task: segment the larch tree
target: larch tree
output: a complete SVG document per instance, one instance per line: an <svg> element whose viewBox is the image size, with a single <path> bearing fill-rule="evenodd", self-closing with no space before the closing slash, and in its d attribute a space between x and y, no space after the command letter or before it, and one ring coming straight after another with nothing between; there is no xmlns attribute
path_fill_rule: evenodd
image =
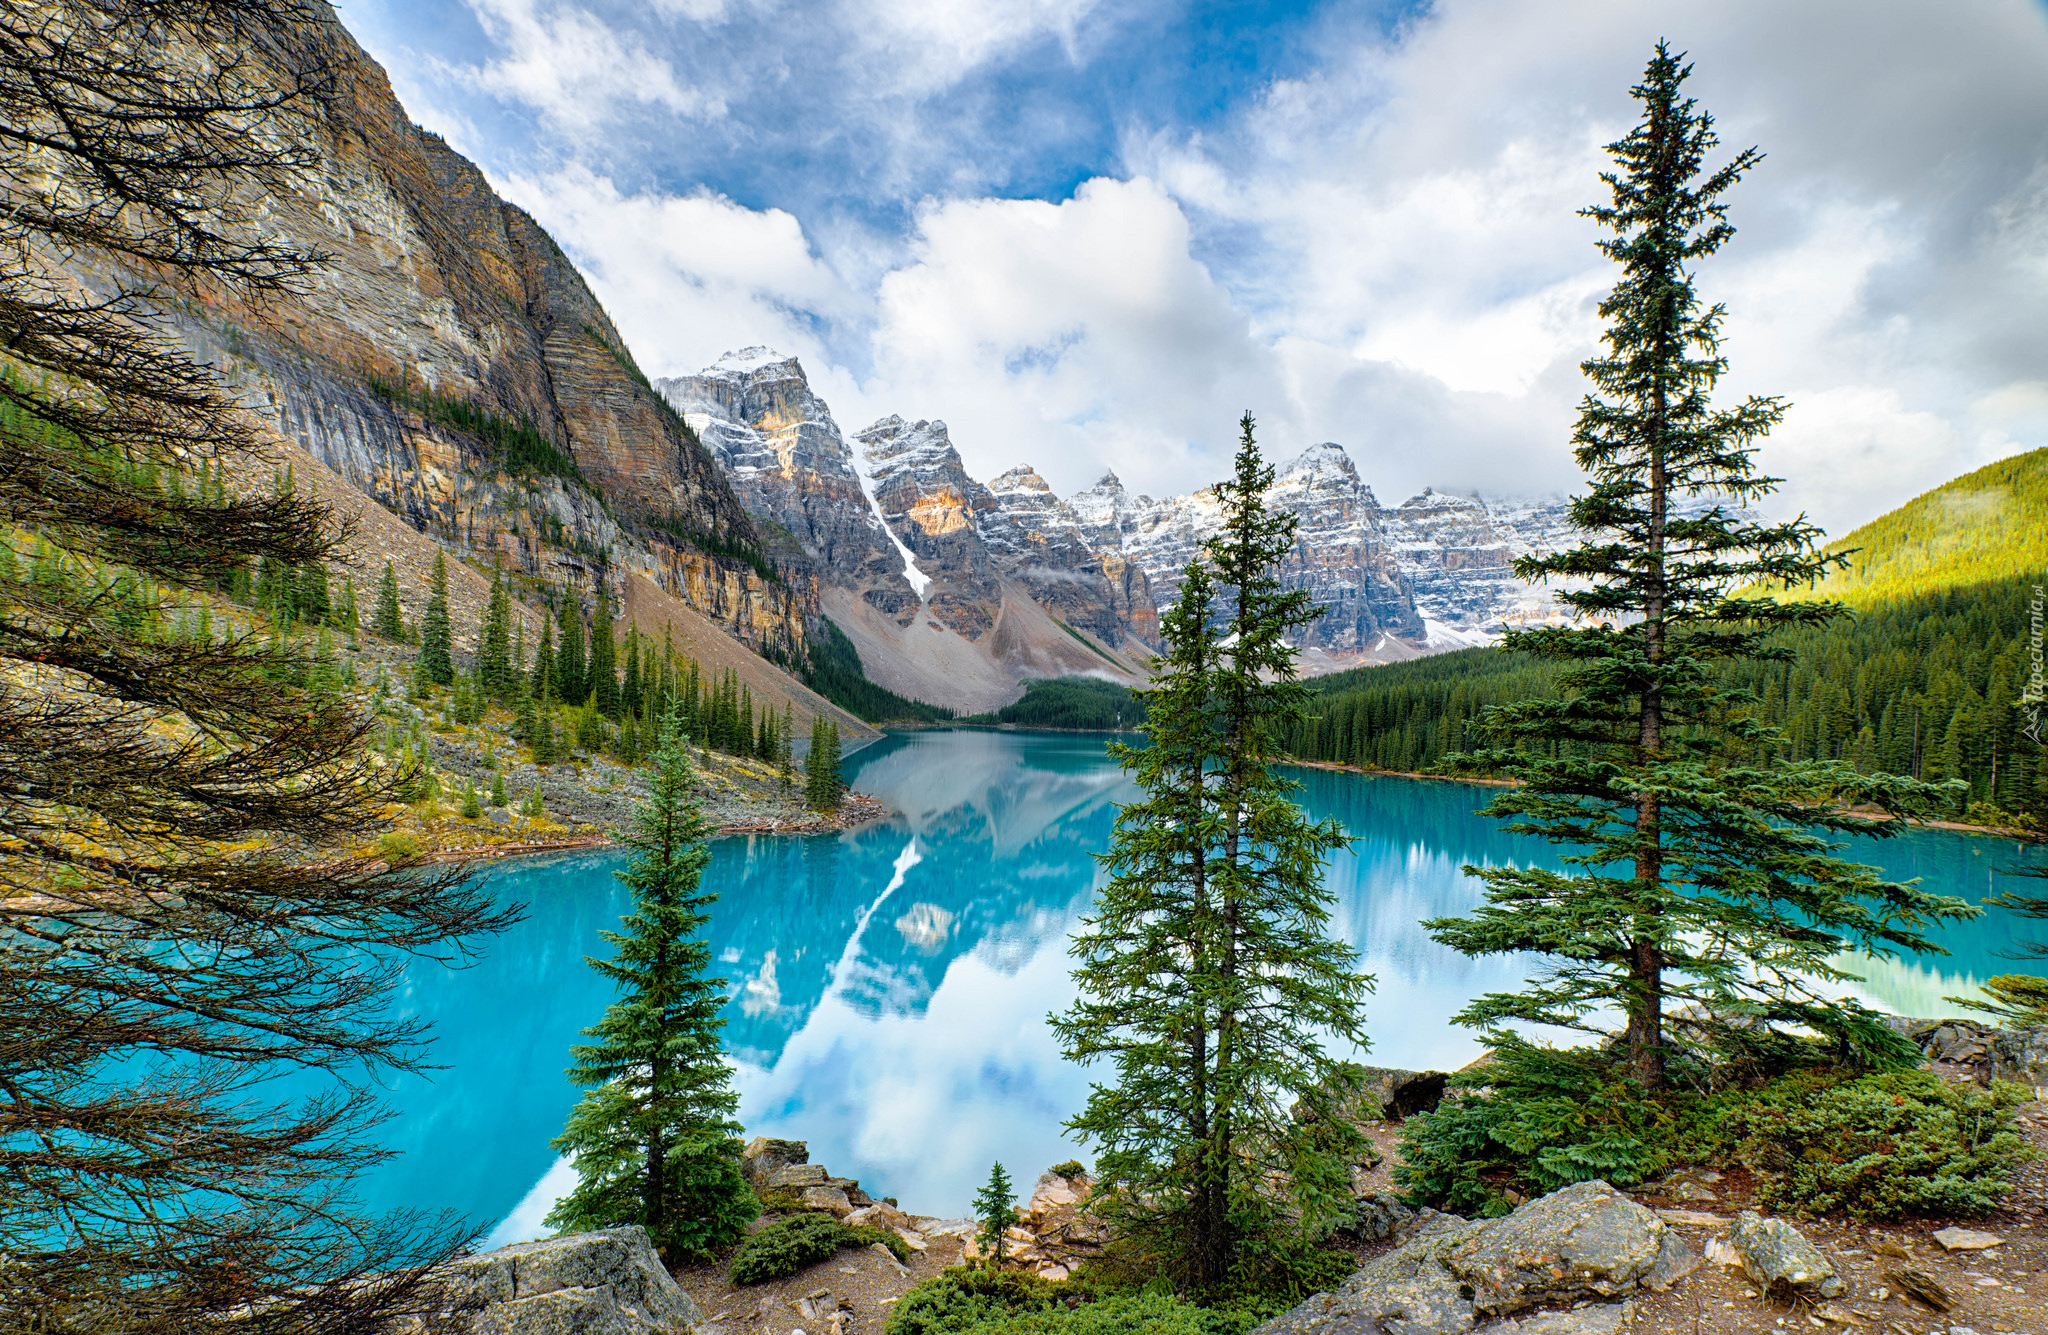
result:
<svg viewBox="0 0 2048 1335"><path fill-rule="evenodd" d="M1885 956L1933 950L1926 930L1975 910L1836 856L1832 834L1891 835L1897 826L1849 815L1854 802L1902 813L1941 796L1933 788L1834 761L1770 762L1776 732L1755 718L1756 696L1718 683L1716 665L1791 657L1773 634L1842 616L1842 605L1770 596L1816 580L1846 560L1817 551L1818 530L1803 519L1763 523L1739 508L1775 489L1754 467L1755 444L1784 414L1781 400L1756 397L1718 409L1710 395L1728 367L1720 349L1723 308L1700 303L1692 269L1733 236L1723 196L1762 156L1752 147L1711 172L1705 161L1718 142L1711 118L1680 90L1691 69L1660 42L1634 95L1643 110L1638 125L1609 149L1611 202L1582 211L1612 234L1598 245L1622 272L1603 304L1605 353L1582 364L1595 390L1584 398L1572 444L1591 485L1570 507L1582 540L1557 554L1518 560L1517 577L1554 584L1578 623L1510 632L1503 646L1563 662L1562 695L1493 707L1480 720L1481 749L1446 757L1445 764L1515 780L1487 809L1510 829L1565 845L1565 871L1507 865L1464 869L1485 884L1485 904L1469 916L1425 923L1436 939L1472 956L1529 951L1548 963L1523 991L1482 996L1456 1018L1489 1031L1512 1021L1602 1034L1608 1011L1623 1015L1633 1080L1652 1095L1666 1087L1670 1011L1681 1002L1703 1042L1741 1045L1743 1029L1761 1020L1807 1028L1880 1065L1910 1055L1872 1012L1826 988L1853 980L1835 961L1847 950Z"/></svg>
<svg viewBox="0 0 2048 1335"><path fill-rule="evenodd" d="M389 779L370 762L369 724L273 670L300 650L236 617L206 614L205 591L246 589L253 566L300 570L335 557L344 527L307 497L250 485L270 465L269 444L227 377L172 339L167 301L195 288L249 302L308 280L323 256L276 243L250 201L302 187L336 78L332 11L287 0L158 0L147 5L61 0L0 10L0 546L33 536L60 577L39 580L9 560L0 595L0 1063L1 1329L153 1335L380 1329L436 1310L422 1278L469 1230L418 1216L363 1219L348 1204L351 1176L382 1158L370 1086L380 1073L424 1065L426 1031L391 999L412 957L461 956L471 938L513 918L455 871L387 869L382 860L332 855L375 829ZM293 1068L333 1073L335 1093L303 1103L283 1100L270 1077Z"/></svg>
<svg viewBox="0 0 2048 1335"><path fill-rule="evenodd" d="M740 1239L761 1208L741 1172L737 1100L721 1041L725 979L706 976L712 957L702 934L717 896L701 886L711 828L697 806L687 738L673 712L663 720L660 743L650 760L650 787L626 841L634 853L619 878L633 894L633 906L618 932L601 933L616 954L588 962L622 993L573 1053L572 1082L586 1090L553 1146L572 1158L578 1180L547 1217L554 1227L577 1230L640 1223L668 1258L700 1257Z"/></svg>
<svg viewBox="0 0 2048 1335"><path fill-rule="evenodd" d="M1354 1129L1331 1118L1325 1134L1310 1134L1288 1106L1342 1083L1329 1042L1363 1046L1361 1007L1372 981L1355 970L1356 952L1326 932L1332 900L1321 879L1327 856L1348 842L1335 822L1310 822L1290 795L1299 786L1277 774L1281 730L1300 716L1306 697L1286 635L1320 614L1303 591L1284 589L1275 568L1293 547L1296 518L1264 504L1274 473L1260 456L1246 415L1232 478L1218 486L1223 524L1185 571L1180 595L1161 623L1165 650L1155 663L1141 748L1112 742L1110 752L1132 774L1143 796L1119 809L1104 866L1111 876L1073 941L1079 997L1051 1022L1069 1061L1112 1063L1116 1079L1098 1084L1068 1129L1099 1146L1097 1183L1111 1217L1165 1261L1175 1278L1207 1291L1240 1277L1284 1269L1327 1233L1348 1203Z"/></svg>

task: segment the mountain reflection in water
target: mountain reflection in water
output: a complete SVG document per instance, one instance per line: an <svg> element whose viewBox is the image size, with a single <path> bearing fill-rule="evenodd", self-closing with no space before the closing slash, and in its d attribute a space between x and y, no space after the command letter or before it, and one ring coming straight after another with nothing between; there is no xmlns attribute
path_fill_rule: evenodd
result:
<svg viewBox="0 0 2048 1335"><path fill-rule="evenodd" d="M1073 996L1063 944L1101 878L1093 855L1106 847L1116 806L1134 791L1103 753L1102 736L945 730L893 736L848 758L849 777L901 815L832 837L735 836L714 842L706 884L720 893L710 928L711 953L728 980L727 1037L748 1132L808 1140L813 1160L919 1212L959 1214L995 1159L1023 1181L1075 1151L1059 1128L1084 1102L1091 1073L1062 1062L1044 1020ZM531 916L470 969L413 968L403 1002L435 1025L437 1076L392 1081L386 1143L405 1153L369 1174L362 1193L370 1207L447 1206L499 1225L494 1242L532 1237L566 1176L549 1147L576 1095L562 1076L570 1045L613 996L583 961L625 907L613 853L522 862L490 871L496 893L532 904ZM1358 841L1330 865L1335 931L1356 945L1379 986L1366 1011L1374 1062L1452 1069L1478 1053L1477 1041L1447 1019L1474 995L1519 986L1527 960L1468 960L1430 941L1417 922L1469 909L1479 888L1459 871L1464 863L1556 863L1551 849L1474 814L1489 792L1469 785L1303 770L1301 798L1313 817L1337 816ZM1991 953L2012 938L2002 914L1946 932L1952 956L1870 968L1866 995L1906 1014L1941 1009L1939 998L2010 967ZM1983 838L1919 829L1892 841L1856 840L1854 855L1972 900L1990 891L1990 870L2039 853Z"/></svg>

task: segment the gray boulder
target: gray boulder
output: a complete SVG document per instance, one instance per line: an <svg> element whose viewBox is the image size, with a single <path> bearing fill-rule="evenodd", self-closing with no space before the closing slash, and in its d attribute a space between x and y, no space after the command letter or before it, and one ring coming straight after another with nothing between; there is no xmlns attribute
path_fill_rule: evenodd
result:
<svg viewBox="0 0 2048 1335"><path fill-rule="evenodd" d="M702 1321L702 1312L666 1271L643 1227L632 1225L520 1244L452 1262L439 1273L454 1310L467 1316L470 1335L677 1335Z"/></svg>
<svg viewBox="0 0 2048 1335"><path fill-rule="evenodd" d="M1474 1222L1426 1211L1415 1218L1410 1239L1367 1264L1331 1293L1317 1295L1254 1331L1252 1335L1467 1335L1483 1319L1513 1315L1542 1303L1625 1299L1645 1289L1663 1289L1700 1263L1659 1218L1604 1182L1577 1184L1523 1205L1504 1219ZM1526 1322L1497 1329L1564 1335L1567 1328ZM1618 1309L1609 1323L1604 1312L1581 1323L1588 1335L1618 1323Z"/></svg>
<svg viewBox="0 0 2048 1335"><path fill-rule="evenodd" d="M2032 1087L2039 1098L2048 1098L2048 1026L2037 1026L2022 1031L1998 1030L1991 1037L1989 1077L1994 1080L2006 1080Z"/></svg>
<svg viewBox="0 0 2048 1335"><path fill-rule="evenodd" d="M1808 1294L1832 1299L1846 1292L1846 1286L1829 1261L1804 1235L1783 1220L1762 1218L1752 1211L1743 1211L1738 1218L1731 1242L1747 1276L1768 1294L1779 1297Z"/></svg>
<svg viewBox="0 0 2048 1335"><path fill-rule="evenodd" d="M1638 1291L1655 1272L1668 1242L1683 1247L1660 1218L1602 1181L1576 1184L1529 1202L1487 1227L1479 1237L1444 1256L1445 1267L1472 1288L1475 1310L1484 1315L1501 1315L1553 1300L1617 1299Z"/></svg>
<svg viewBox="0 0 2048 1335"><path fill-rule="evenodd" d="M755 1137L747 1143L742 1152L742 1170L749 1183L759 1187L767 1184L778 1171L788 1166L808 1164L807 1142L765 1137ZM822 1180L824 1173L821 1165L817 1173L817 1179Z"/></svg>

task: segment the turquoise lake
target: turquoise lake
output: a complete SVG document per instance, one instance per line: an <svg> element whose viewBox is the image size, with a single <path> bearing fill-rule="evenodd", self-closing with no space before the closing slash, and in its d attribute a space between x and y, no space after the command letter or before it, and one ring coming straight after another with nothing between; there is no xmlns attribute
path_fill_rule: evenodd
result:
<svg viewBox="0 0 2048 1335"><path fill-rule="evenodd" d="M716 840L706 882L720 893L709 936L730 990L726 1035L748 1132L808 1140L813 1159L916 1212L958 1216L996 1158L1022 1182L1076 1151L1059 1128L1084 1102L1090 1073L1061 1061L1044 1019L1071 999L1064 940L1090 901L1116 805L1133 792L1094 736L954 729L892 736L848 757L849 779L902 814L837 836ZM534 1237L567 1172L549 1147L576 1095L562 1075L570 1045L613 997L584 961L624 908L616 853L522 861L488 871L495 894L530 904L530 916L466 970L417 965L406 978L404 1008L434 1024L436 1073L389 1082L386 1142L403 1153L360 1181L365 1206L451 1208L494 1228L493 1244ZM1314 817L1336 816L1358 841L1329 867L1337 933L1354 944L1379 985L1367 1011L1375 1063L1451 1070L1476 1056L1480 1044L1445 1019L1479 992L1514 988L1527 972L1521 960L1470 961L1430 942L1416 923L1476 904L1478 887L1459 872L1462 863L1555 864L1551 850L1474 814L1490 791L1472 785L1301 769L1301 800ZM2013 967L1993 953L2011 941L2012 922L2000 913L1952 929L1943 939L1952 954L1870 967L1862 993L1879 1007L1913 1015L1945 1010L1939 999ZM1856 839L1853 856L1972 900L1993 891L1992 871L2042 854L2004 841L1917 829L1890 840Z"/></svg>

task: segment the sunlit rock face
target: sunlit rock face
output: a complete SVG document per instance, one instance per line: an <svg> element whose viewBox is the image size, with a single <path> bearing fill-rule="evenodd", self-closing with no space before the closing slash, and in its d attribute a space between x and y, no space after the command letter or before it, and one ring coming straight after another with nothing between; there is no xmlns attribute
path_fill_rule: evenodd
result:
<svg viewBox="0 0 2048 1335"><path fill-rule="evenodd" d="M798 360L758 347L733 352L696 375L658 380L656 387L712 452L774 555L798 554L828 581L851 588L875 608L904 625L916 614L919 600L905 574L902 556L869 503L849 448L827 405L813 392Z"/></svg>
<svg viewBox="0 0 2048 1335"><path fill-rule="evenodd" d="M213 287L179 293L169 312L194 351L224 368L256 413L377 502L460 553L590 595L639 570L751 645L799 645L816 598L805 568L773 581L727 552L755 546L758 535L717 464L638 372L622 337L575 267L531 216L501 200L475 166L409 118L379 67L337 23L307 32L345 74L306 144L312 155L284 189L248 181L265 244L326 255L296 289L247 298ZM520 465L503 438L520 429L565 456L578 476ZM102 284L118 270L115 262L77 255L73 267L86 282Z"/></svg>
<svg viewBox="0 0 2048 1335"><path fill-rule="evenodd" d="M994 626L1001 602L1000 570L981 534L978 514L996 509L997 503L987 488L968 477L943 421L907 421L893 414L857 433L882 518L914 556L920 569L932 580L924 602L927 614L970 641L978 641Z"/></svg>

